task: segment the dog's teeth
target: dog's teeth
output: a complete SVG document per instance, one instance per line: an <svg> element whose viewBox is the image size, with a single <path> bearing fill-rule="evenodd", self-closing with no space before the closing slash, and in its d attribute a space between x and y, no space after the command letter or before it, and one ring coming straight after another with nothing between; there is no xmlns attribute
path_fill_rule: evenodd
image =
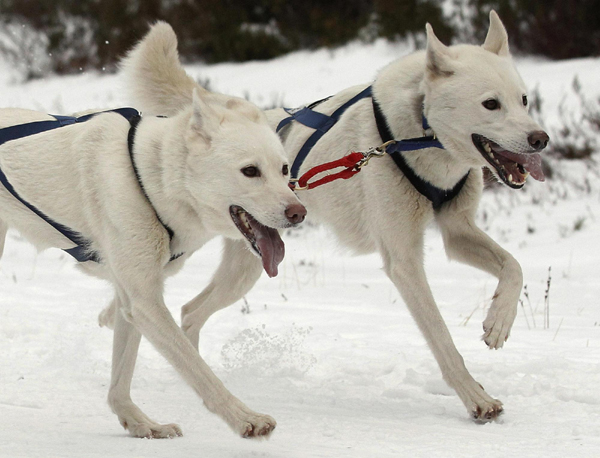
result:
<svg viewBox="0 0 600 458"><path fill-rule="evenodd" d="M248 228L250 227L247 218L247 213L245 212L240 212L240 221Z"/></svg>
<svg viewBox="0 0 600 458"><path fill-rule="evenodd" d="M508 180L510 183L514 183L512 174L509 174L508 179Z"/></svg>
<svg viewBox="0 0 600 458"><path fill-rule="evenodd" d="M484 143L484 148L487 153L491 153L491 147L489 143Z"/></svg>

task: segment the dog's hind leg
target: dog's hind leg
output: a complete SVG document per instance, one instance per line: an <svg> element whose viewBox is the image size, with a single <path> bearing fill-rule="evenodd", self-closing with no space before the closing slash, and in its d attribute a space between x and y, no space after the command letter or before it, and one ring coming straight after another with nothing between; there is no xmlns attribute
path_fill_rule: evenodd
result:
<svg viewBox="0 0 600 458"><path fill-rule="evenodd" d="M100 327L107 327L114 330L115 324L116 313L118 313L118 300L115 298L108 306L103 309L99 315L98 320Z"/></svg>
<svg viewBox="0 0 600 458"><path fill-rule="evenodd" d="M518 262L507 252L476 226L469 212L442 212L437 217L438 224L441 230L448 256L452 258L485 271L495 276L499 281L487 316L483 323L484 332L483 339L488 346L493 349L501 348L509 336L517 311L517 306L523 283L522 271Z"/></svg>
<svg viewBox="0 0 600 458"><path fill-rule="evenodd" d="M0 258L2 258L5 242L8 227L1 219L0 221Z"/></svg>
<svg viewBox="0 0 600 458"><path fill-rule="evenodd" d="M202 292L182 308L182 328L194 346L198 349L199 331L213 313L232 304L242 298L252 287L261 275L262 267L260 260L248 249L246 243L240 240L225 239L222 258L221 262L210 283Z"/></svg>
<svg viewBox="0 0 600 458"><path fill-rule="evenodd" d="M112 370L111 383L108 398L108 402L113 412L117 415L122 426L129 431L133 437L161 438L181 436L182 432L178 425L173 424L161 425L148 418L132 401L130 395L130 389L141 336L140 332L130 323L126 320L122 313L120 299L116 296L109 308L113 311L112 320L114 327Z"/></svg>
<svg viewBox="0 0 600 458"><path fill-rule="evenodd" d="M457 393L473 418L484 421L496 418L502 411L502 403L490 397L468 371L461 356L455 346L452 338L432 295L423 266L423 231L419 230L405 231L405 235L411 234L413 236L399 244L393 234L383 234L384 240L380 242L380 249L384 262L384 269L399 291L434 355L440 368L444 379Z"/></svg>

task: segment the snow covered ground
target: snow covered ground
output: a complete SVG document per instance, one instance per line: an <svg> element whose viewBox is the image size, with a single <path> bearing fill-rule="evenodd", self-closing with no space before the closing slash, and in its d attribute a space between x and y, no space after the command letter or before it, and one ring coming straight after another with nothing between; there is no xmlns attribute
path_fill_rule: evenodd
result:
<svg viewBox="0 0 600 458"><path fill-rule="evenodd" d="M427 236L427 271L436 299L470 371L489 393L504 401L505 413L497 423L473 424L456 395L442 382L436 363L376 256L350 257L324 228L305 225L286 236L287 255L276 279L263 278L245 300L211 317L201 336L201 353L228 387L251 407L273 415L279 424L270 441L239 440L224 423L209 412L171 368L146 341L142 345L132 392L134 400L156 421L180 423L186 436L172 440L141 440L128 437L105 402L110 372L111 332L97 326L96 316L112 297L109 285L79 273L68 256L55 249L39 254L16 233L11 231L0 267L0 457L299 457L600 457L600 270L597 235L600 231L600 185L578 190L576 181L595 178L594 170L578 164L561 164L573 182L530 183L526 191L497 190L484 195L479 223L522 263L527 290L505 349L490 352L480 340L482 322L497 282L486 274L446 260L438 232L432 227ZM410 49L380 41L370 45L351 44L335 51L300 52L269 62L189 67L191 73L209 82L213 89L247 97L263 106L284 103L290 107L321 98L345 87L373 79L376 70ZM13 85L8 70L0 80L0 106L19 106L60 114L86 109L126 105L117 76L88 74ZM528 86L537 89L544 100L545 120L551 131L557 125L559 104L575 107L571 82L576 75L590 100L599 96L600 59L557 62L521 58L517 63ZM220 241L215 240L194 256L179 275L167 281L166 302L176 317L180 306L203 289L220 258Z"/></svg>

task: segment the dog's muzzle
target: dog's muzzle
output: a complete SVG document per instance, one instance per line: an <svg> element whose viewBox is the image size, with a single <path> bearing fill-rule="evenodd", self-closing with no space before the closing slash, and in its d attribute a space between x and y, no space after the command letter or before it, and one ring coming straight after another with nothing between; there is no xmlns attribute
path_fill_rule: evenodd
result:
<svg viewBox="0 0 600 458"><path fill-rule="evenodd" d="M472 140L477 149L491 166L501 180L511 188L518 189L524 185L528 176L531 175L535 180L544 181L545 177L542 168L542 159L540 155L537 151L543 150L547 145L549 138L545 132L541 131L532 132L528 137L528 141L533 152L523 153L515 153L507 150L498 144L482 135L476 134L472 134Z"/></svg>

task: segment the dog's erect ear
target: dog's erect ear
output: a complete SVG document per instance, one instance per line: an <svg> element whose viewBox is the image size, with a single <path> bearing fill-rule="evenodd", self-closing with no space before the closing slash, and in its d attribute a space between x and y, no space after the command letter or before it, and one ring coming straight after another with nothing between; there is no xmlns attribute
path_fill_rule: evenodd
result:
<svg viewBox="0 0 600 458"><path fill-rule="evenodd" d="M235 111L240 114L241 114L251 121L251 122L258 123L264 120L264 115L260 109L253 104L243 99L237 98L232 97L227 101L225 105L227 109Z"/></svg>
<svg viewBox="0 0 600 458"><path fill-rule="evenodd" d="M501 56L509 56L509 51L508 36L506 30L497 13L493 9L490 12L490 25L483 47L486 50Z"/></svg>
<svg viewBox="0 0 600 458"><path fill-rule="evenodd" d="M211 107L207 100L205 100L207 92L201 92L200 88L195 87L193 91L192 110L193 110L190 125L191 129L198 134L209 144L212 138L211 133L218 128L220 121L220 116L213 107Z"/></svg>
<svg viewBox="0 0 600 458"><path fill-rule="evenodd" d="M452 63L452 57L448 47L443 44L436 36L433 31L433 29L428 22L426 25L427 38L426 61L426 69L428 76L433 78L443 76L445 77L450 76L454 73Z"/></svg>
<svg viewBox="0 0 600 458"><path fill-rule="evenodd" d="M179 59L177 37L171 26L167 22L158 21L150 30L148 34L134 47L120 63L125 81L125 87L129 94L132 103L146 115L160 115L173 116L180 112L183 107L189 107L192 97L192 91L196 83L194 79L188 76Z"/></svg>

